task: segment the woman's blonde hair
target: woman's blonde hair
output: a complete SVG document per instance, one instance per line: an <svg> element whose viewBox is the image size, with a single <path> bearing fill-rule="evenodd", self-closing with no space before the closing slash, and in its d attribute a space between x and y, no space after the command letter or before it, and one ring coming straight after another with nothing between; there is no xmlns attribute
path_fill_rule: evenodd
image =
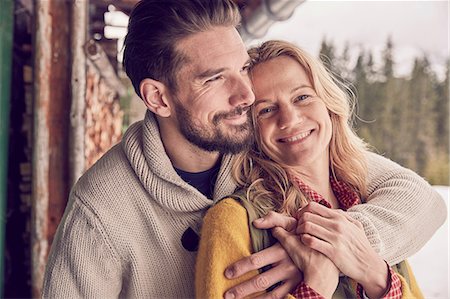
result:
<svg viewBox="0 0 450 299"><path fill-rule="evenodd" d="M305 70L317 94L324 102L329 112L332 124L332 135L329 147L330 165L331 173L335 179L345 182L362 197L366 197L366 184L367 168L364 154L367 150L366 145L354 132L352 126L352 114L355 103L355 97L349 88L328 71L321 62L294 45L287 42L274 40L265 42L260 46L249 49L249 55L251 59L250 68L250 77L255 66L280 56L287 56L298 62ZM275 162L262 150L261 139L256 118L253 112L252 118L255 131L256 142L251 149L238 155L233 167L233 176L240 186L247 189L247 198L256 203L266 211L275 210L293 216L299 208L305 205L308 200L296 186L291 183L290 176L295 174L288 167Z"/></svg>

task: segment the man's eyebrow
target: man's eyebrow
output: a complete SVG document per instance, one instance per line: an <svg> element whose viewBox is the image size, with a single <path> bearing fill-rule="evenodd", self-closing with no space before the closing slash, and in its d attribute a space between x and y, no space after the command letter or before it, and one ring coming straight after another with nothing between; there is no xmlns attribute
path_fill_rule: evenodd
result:
<svg viewBox="0 0 450 299"><path fill-rule="evenodd" d="M201 80L202 79L208 78L220 73L226 70L226 68L221 68L217 69L209 69L195 76L195 79Z"/></svg>

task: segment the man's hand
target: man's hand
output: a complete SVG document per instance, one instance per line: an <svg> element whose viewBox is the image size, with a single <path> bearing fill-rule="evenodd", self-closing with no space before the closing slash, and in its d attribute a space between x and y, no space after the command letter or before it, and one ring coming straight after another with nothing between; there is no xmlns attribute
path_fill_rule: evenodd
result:
<svg viewBox="0 0 450 299"><path fill-rule="evenodd" d="M225 272L225 276L230 279L238 277L250 271L258 269L268 265L273 265L271 269L256 276L251 279L228 290L224 295L225 299L234 298L242 298L265 290L279 282L283 282L283 284L274 289L270 293L261 294L260 298L281 298L288 294L290 290L296 287L302 278L301 273L289 257L281 245L278 243L259 252L255 253L248 257L244 258L228 267Z"/></svg>
<svg viewBox="0 0 450 299"><path fill-rule="evenodd" d="M331 298L337 287L339 280L339 270L330 259L321 253L304 245L300 240L298 235L289 232L279 227L273 229L273 235L280 242L296 265L303 273L305 283L314 290L326 298Z"/></svg>
<svg viewBox="0 0 450 299"><path fill-rule="evenodd" d="M228 279L238 277L250 271L270 265L274 266L271 269L256 276L251 279L228 290L224 295L225 299L232 298L242 298L265 290L281 281L282 284L270 292L261 294L260 298L282 298L298 285L302 278L302 274L287 254L281 245L277 243L274 245L239 261L233 264L225 270L225 275ZM268 229L279 226L289 230L295 230L297 223L296 218L288 217L274 212L270 212L265 217L255 220L253 224L258 228L263 229Z"/></svg>
<svg viewBox="0 0 450 299"><path fill-rule="evenodd" d="M352 278L363 285L366 293L383 294L383 286L387 287L386 283L388 271L385 263L372 248L365 234L361 223L348 216L343 210L333 210L319 204L312 202L298 212L298 222L296 233L301 236L302 243L315 250L319 251L330 259L339 269L344 274ZM371 292L371 286L378 285L378 291Z"/></svg>

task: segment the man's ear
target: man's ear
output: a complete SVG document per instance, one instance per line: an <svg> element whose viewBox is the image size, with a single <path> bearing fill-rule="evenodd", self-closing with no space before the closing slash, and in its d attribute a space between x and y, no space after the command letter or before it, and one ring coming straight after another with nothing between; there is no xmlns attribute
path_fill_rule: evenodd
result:
<svg viewBox="0 0 450 299"><path fill-rule="evenodd" d="M143 100L148 109L157 115L164 117L169 117L171 114L171 108L169 103L167 99L167 90L166 86L162 83L158 81L149 78L143 79L140 84L140 93Z"/></svg>

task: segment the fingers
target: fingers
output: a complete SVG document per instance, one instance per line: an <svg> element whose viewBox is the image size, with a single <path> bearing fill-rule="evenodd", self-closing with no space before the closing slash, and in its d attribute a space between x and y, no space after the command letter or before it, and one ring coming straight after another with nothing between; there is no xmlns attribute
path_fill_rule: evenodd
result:
<svg viewBox="0 0 450 299"><path fill-rule="evenodd" d="M281 228L275 228L272 232L273 236L278 240L299 269L304 269L304 263L302 254L304 250L301 250L306 247L304 246L297 235L290 233L285 230Z"/></svg>
<svg viewBox="0 0 450 299"><path fill-rule="evenodd" d="M277 244L242 259L229 266L225 271L225 276L230 279L238 277L250 271L256 270L268 265L276 263L285 258L287 258L287 254L280 244Z"/></svg>
<svg viewBox="0 0 450 299"><path fill-rule="evenodd" d="M297 219L300 219L304 213L308 213L307 212L322 216L322 217L329 218L335 217L338 213L338 210L334 210L315 202L309 202L307 206L304 207L297 212Z"/></svg>
<svg viewBox="0 0 450 299"><path fill-rule="evenodd" d="M344 211L340 210L333 210L316 203L311 203L307 206L298 212L298 225L295 233L308 233L322 239L329 241L333 240L333 238L329 238L337 235L335 234L344 234L349 232L349 229L353 229L353 225L359 229L363 229L362 223L354 219ZM331 236L322 230L323 234L321 235L310 229L318 229L318 227L322 227L332 233ZM309 224L311 223L317 225L315 226ZM301 228L307 229L303 231Z"/></svg>
<svg viewBox="0 0 450 299"><path fill-rule="evenodd" d="M335 253L333 244L331 244L312 235L306 234L302 234L300 237L301 243L302 243L308 247L321 253L326 256L335 263ZM290 251L286 249L288 253L290 255Z"/></svg>
<svg viewBox="0 0 450 299"><path fill-rule="evenodd" d="M272 234L281 244L286 250L287 251L289 256L291 256L288 251L304 246L300 241L297 235L290 233L285 230L281 228L277 228L273 229Z"/></svg>
<svg viewBox="0 0 450 299"><path fill-rule="evenodd" d="M300 273L296 267L291 263L281 263L274 267L269 270L258 275L249 280L234 287L228 290L224 295L225 299L233 298L234 299L243 298L249 295L264 291L276 283L284 281L291 277L295 277L299 278ZM284 292L285 288L281 288L283 289L276 291L276 294L280 294ZM289 284L290 285L294 282L290 281ZM289 292L289 289L286 291Z"/></svg>
<svg viewBox="0 0 450 299"><path fill-rule="evenodd" d="M301 273L294 279L289 279L287 280L282 284L271 291L265 293L255 298L262 299L283 298L287 298L285 297L299 284L302 279L302 277Z"/></svg>
<svg viewBox="0 0 450 299"><path fill-rule="evenodd" d="M253 225L257 228L262 229L270 229L276 227L281 227L288 231L294 230L296 226L297 222L295 218L280 214L273 211L270 211L267 215L261 218L257 219L253 221Z"/></svg>
<svg viewBox="0 0 450 299"><path fill-rule="evenodd" d="M309 214L304 214L302 220L297 227L296 232L298 235L305 234L309 234L328 242L333 242L336 238L336 232L340 232L341 229L343 231L342 224L336 223L326 218L316 215L308 213Z"/></svg>
<svg viewBox="0 0 450 299"><path fill-rule="evenodd" d="M317 251L323 254L336 263L337 255L342 254L342 250L346 250L348 241L353 239L360 233L357 231L362 231L362 225L356 220L351 217L345 212L341 210L333 210L316 203L311 203L306 207L298 212L298 224L296 232L300 237L302 243L308 247ZM292 256L290 250L286 248L288 254Z"/></svg>

